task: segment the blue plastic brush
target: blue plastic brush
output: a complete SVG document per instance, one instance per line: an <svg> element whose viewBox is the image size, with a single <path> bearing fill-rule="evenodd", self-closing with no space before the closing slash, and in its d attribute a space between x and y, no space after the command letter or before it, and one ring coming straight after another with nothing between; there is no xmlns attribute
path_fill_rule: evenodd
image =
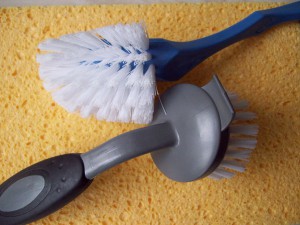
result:
<svg viewBox="0 0 300 225"><path fill-rule="evenodd" d="M188 72L200 63L217 52L235 43L247 38L258 35L270 28L278 24L289 21L300 20L300 1L293 3L276 8L258 11L254 12L243 20L224 30L215 34L197 40L186 42L175 42L162 39L150 39L150 43L148 52L152 55L152 59L145 64L147 65L155 64L156 76L159 80L172 81L180 79Z"/></svg>
<svg viewBox="0 0 300 225"><path fill-rule="evenodd" d="M93 115L100 120L142 123L151 123L156 89L155 79L170 81L178 80L200 63L213 54L238 41L257 35L278 24L289 21L300 20L300 1L272 9L257 11L238 23L218 33L201 39L187 42L176 42L163 39L149 39L144 28L141 24L133 24L109 26L86 32L82 32L63 36L58 39L47 40L39 45L40 49L53 53L38 55L37 59L40 64L40 75L46 89L51 91L56 102L71 112L79 112L84 118Z"/></svg>

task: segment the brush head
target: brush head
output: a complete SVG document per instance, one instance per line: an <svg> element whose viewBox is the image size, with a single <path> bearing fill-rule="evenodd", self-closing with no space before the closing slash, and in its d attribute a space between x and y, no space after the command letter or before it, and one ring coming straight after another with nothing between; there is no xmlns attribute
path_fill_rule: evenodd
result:
<svg viewBox="0 0 300 225"><path fill-rule="evenodd" d="M44 88L51 92L53 97L56 102L70 112L79 112L82 117L87 117L94 115L98 120L102 120L122 122L131 122L144 124L149 123L152 119L154 107L154 99L156 91L155 76L155 69L153 65L144 65L152 56L146 51L149 47L149 40L143 25L139 24L129 24L125 25L120 24L113 26L109 26L90 31L66 35L56 39L50 39L43 42L39 45L40 49L47 53L37 55L37 60L40 65L39 71L40 77L44 82Z"/></svg>
<svg viewBox="0 0 300 225"><path fill-rule="evenodd" d="M250 155L254 148L256 147L257 141L256 137L258 133L258 125L251 124L251 120L256 118L255 114L247 111L248 104L245 100L240 100L236 94L232 93L228 93L229 98L236 113L231 123L227 129L229 133L228 138L228 142L224 156L222 160L219 165L215 169L208 177L218 180L224 178L230 178L234 176L236 172L244 172L246 164L249 161Z"/></svg>
<svg viewBox="0 0 300 225"><path fill-rule="evenodd" d="M151 153L153 159L158 168L168 177L176 181L185 182L191 181L208 176L216 179L233 177L233 171L243 172L251 150L255 147L256 141L254 137L257 133L257 126L246 126L235 120L242 119L247 121L254 118L254 114L245 112L241 113L235 113L233 109L233 105L241 106L245 103L234 100L235 96L232 96L231 102L216 75L211 82L202 88L189 84L180 84L175 86L162 95L161 100L161 104L157 104L152 124L159 124L167 121L171 123L178 136L178 142L176 146L172 146L159 151L155 151Z"/></svg>

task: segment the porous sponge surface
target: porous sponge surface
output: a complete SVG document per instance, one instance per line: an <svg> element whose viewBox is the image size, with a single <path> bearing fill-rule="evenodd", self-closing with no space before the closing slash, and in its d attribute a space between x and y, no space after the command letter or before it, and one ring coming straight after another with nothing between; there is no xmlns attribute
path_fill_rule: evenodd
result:
<svg viewBox="0 0 300 225"><path fill-rule="evenodd" d="M190 83L203 86L216 73L226 88L237 93L250 102L250 110L258 115L257 123L260 128L257 147L254 151L245 173L240 174L229 180L215 181L207 178L189 183L178 183L170 180L160 173L148 155L131 160L113 168L98 176L90 187L81 195L68 205L51 215L32 224L38 225L47 224L67 225L86 224L104 225L117 224L184 224L189 225L200 224L295 224L300 222L300 72L300 26L298 22L291 22L276 27L258 36L240 42L216 54L198 66L178 82L157 83L160 94L176 83ZM38 44L46 38L58 37L64 34L92 29L111 24L144 21L150 37L159 37L179 41L197 39L219 31L237 22L256 10L280 6L275 3L203 3L197 4L114 5L7 8L0 9L0 141L0 179L1 183L20 170L34 163L49 157L71 152L85 152L119 134L142 126L141 125L101 122L93 118L83 119L78 114L70 114L53 102L49 93L43 88L38 73L38 65L35 60Z"/></svg>

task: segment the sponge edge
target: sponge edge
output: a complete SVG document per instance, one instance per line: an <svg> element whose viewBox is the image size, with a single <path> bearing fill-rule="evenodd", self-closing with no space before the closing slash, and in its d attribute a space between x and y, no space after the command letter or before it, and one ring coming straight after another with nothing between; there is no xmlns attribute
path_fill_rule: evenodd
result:
<svg viewBox="0 0 300 225"><path fill-rule="evenodd" d="M44 82L44 87L51 92L55 101L69 112L80 112L80 115L85 118L94 115L98 120L102 120L120 122L132 122L146 124L151 122L154 108L154 99L156 87L155 80L155 69L152 65L144 72L144 62L148 61L151 57L146 51L149 47L149 41L144 27L140 24L132 23L134 24L119 24L112 26L108 26L90 31L64 35L57 39L49 39L38 45L40 49L49 52L46 54L41 54L37 55L37 60L40 65L39 73L41 78Z"/></svg>
<svg viewBox="0 0 300 225"><path fill-rule="evenodd" d="M92 185L80 196L59 211L33 224L74 225L88 224L92 225L163 224L211 224L215 225L264 224L268 225L291 224L298 224L300 220L299 207L299 154L300 106L300 89L299 45L300 30L299 23L286 23L258 36L238 43L223 50L205 61L177 83L191 83L202 87L210 80L212 74L218 73L225 87L249 102L249 110L257 114L256 122L259 126L258 145L252 153L245 172L230 179L215 181L209 178L185 184L173 182L162 175L155 166L149 155L132 160L109 170L97 177ZM0 183L22 169L44 159L66 153L85 152L124 132L141 127L141 125L102 122L93 118L83 119L76 113L69 113L54 102L50 93L45 90L39 77L36 59L37 47L43 40L81 31L91 30L113 24L144 20L150 37L161 37L169 40L184 41L203 37L221 30L239 21L254 11L278 6L283 3L242 3L169 4L147 5L108 5L65 7L46 7L0 8L0 31L1 35L0 54L0 145ZM158 89L161 94L176 83L158 82Z"/></svg>

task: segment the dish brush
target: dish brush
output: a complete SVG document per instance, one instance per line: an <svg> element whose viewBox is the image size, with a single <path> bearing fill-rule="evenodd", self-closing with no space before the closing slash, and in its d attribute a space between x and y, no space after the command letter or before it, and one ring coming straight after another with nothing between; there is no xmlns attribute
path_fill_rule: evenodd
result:
<svg viewBox="0 0 300 225"><path fill-rule="evenodd" d="M93 115L99 120L142 123L146 124L151 122L154 108L154 98L156 94L156 79L170 81L178 80L194 67L215 53L232 44L249 37L255 36L276 25L287 21L300 20L300 1L272 9L257 11L238 23L218 33L197 40L186 42L176 42L163 39L149 39L144 27L140 24L133 24L109 26L85 32L81 32L62 36L58 39L49 39L39 45L40 49L49 53L37 55L37 60L40 64L39 72L45 88L52 93L54 100L60 105L70 112L79 112L82 117Z"/></svg>
<svg viewBox="0 0 300 225"><path fill-rule="evenodd" d="M188 182L207 177L219 179L232 177L236 171L243 172L250 153L256 145L257 126L247 124L256 116L252 113L244 111L247 102L240 102L234 94L228 97L217 77L215 75L212 80L202 88L189 84L180 84L171 88L161 97L161 101L157 105L151 125L118 136L88 152L81 154L66 154L47 159L31 166L16 174L0 185L0 224L12 225L29 223L46 216L62 207L83 192L91 183L96 175L120 163L147 153L151 153L154 162L161 172L171 179L181 182ZM243 112L235 112L232 104L242 111ZM243 121L247 122L246 126Z"/></svg>

